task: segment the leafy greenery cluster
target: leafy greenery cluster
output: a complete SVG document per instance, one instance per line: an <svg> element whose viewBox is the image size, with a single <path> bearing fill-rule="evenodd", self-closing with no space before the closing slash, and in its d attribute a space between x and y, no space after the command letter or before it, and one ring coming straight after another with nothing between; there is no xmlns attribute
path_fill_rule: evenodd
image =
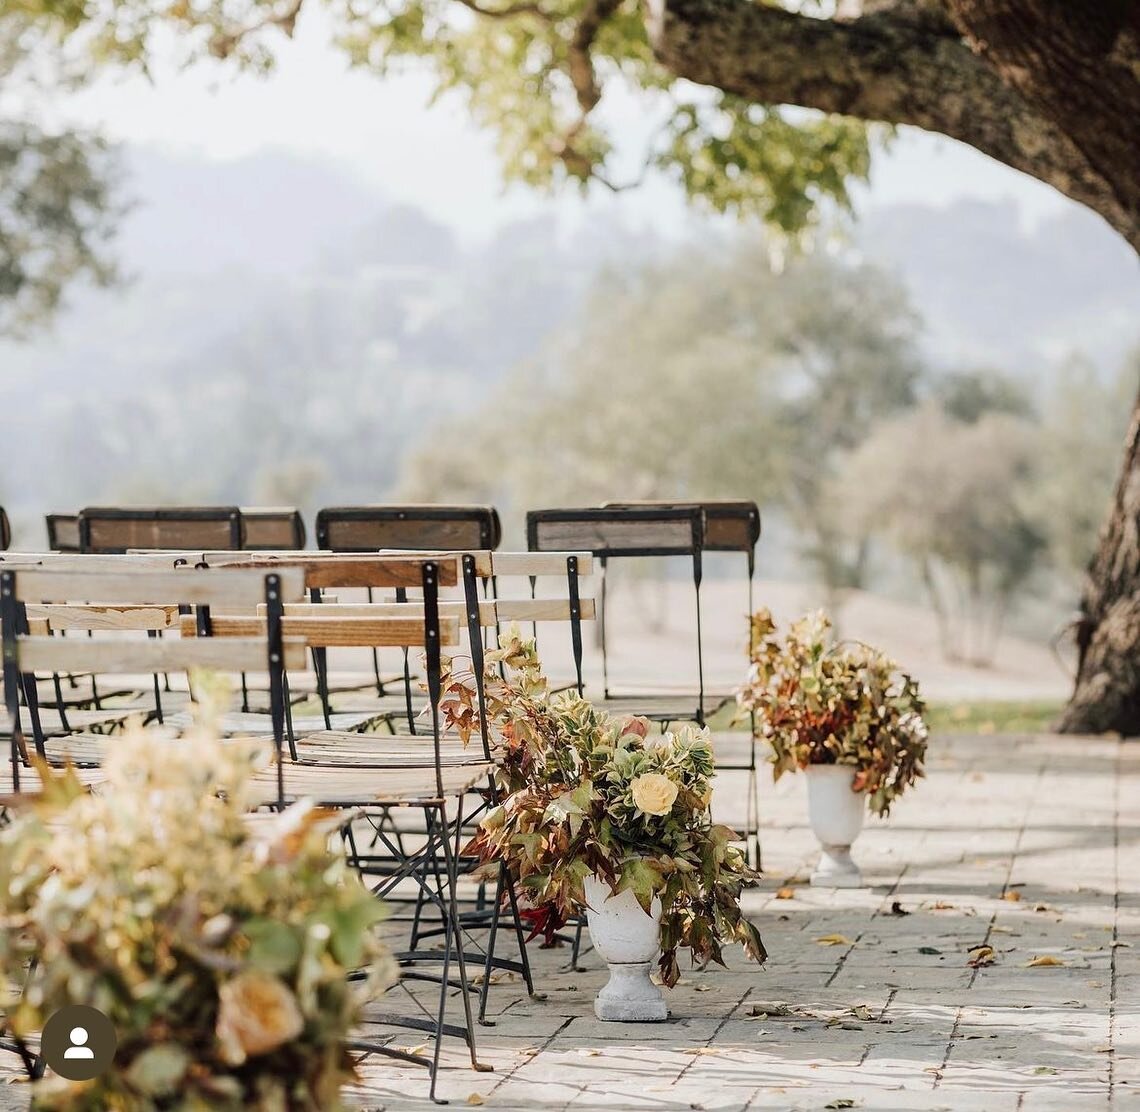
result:
<svg viewBox="0 0 1140 1112"><path fill-rule="evenodd" d="M922 776L927 734L917 683L884 654L862 643L833 643L831 620L820 610L793 623L782 641L770 611L761 608L752 618L751 664L746 682L736 694L740 709L754 713L759 732L772 745L773 778L814 765L829 764L849 765L857 769L852 790L865 793L870 811L885 816L896 798Z"/></svg>
<svg viewBox="0 0 1140 1112"><path fill-rule="evenodd" d="M552 692L540 668L535 645L512 630L501 639L499 649L487 655L486 684L487 726L501 755L502 801L488 813L466 851L486 863L505 862L522 889L534 927L549 938L586 904L583 882L593 875L603 880L614 894L631 890L647 912L658 897L663 908L660 971L663 982L672 987L680 977L677 950L690 949L694 962L723 964L723 945L739 941L751 957L762 963L767 956L757 929L744 917L739 903L742 889L754 877L728 828L713 822L709 810L715 765L708 731L690 727L655 735L644 718L615 719L572 692ZM442 711L465 738L481 727L473 674L448 664Z"/></svg>
<svg viewBox="0 0 1140 1112"><path fill-rule="evenodd" d="M74 771L43 768L44 791L17 804L15 820L0 832L0 985L21 985L29 962L36 961L24 991L1 1001L9 1031L24 1039L58 1009L71 1003L95 1006L111 1019L119 1038L113 1068L92 1082L70 1083L58 1077L35 1083L35 1108L59 1112L236 1112L240 1110L334 1112L342 1107L341 1088L355 1076L343 1042L365 999L389 983L394 967L371 930L383 908L327 844L341 819L302 804L251 825L244 803L253 756L204 726L181 741L157 739L152 731L124 736L107 757L106 781L97 793L86 792ZM357 968L368 972L359 986L350 986L346 975Z"/></svg>

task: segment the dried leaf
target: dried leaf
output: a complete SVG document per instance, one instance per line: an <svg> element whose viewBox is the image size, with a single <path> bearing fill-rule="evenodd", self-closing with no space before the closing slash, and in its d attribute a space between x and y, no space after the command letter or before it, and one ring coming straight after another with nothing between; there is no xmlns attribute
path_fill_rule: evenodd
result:
<svg viewBox="0 0 1140 1112"><path fill-rule="evenodd" d="M939 955L943 952L936 948L928 946L923 946L918 949L918 953L926 955Z"/></svg>
<svg viewBox="0 0 1140 1112"><path fill-rule="evenodd" d="M855 1100L848 1098L842 1098L832 1101L823 1107L827 1110L835 1110L850 1109L855 1107Z"/></svg>
<svg viewBox="0 0 1140 1112"><path fill-rule="evenodd" d="M467 1105L480 1106L485 1104L485 1100L483 1096L476 1092L472 1092L466 1099Z"/></svg>
<svg viewBox="0 0 1140 1112"><path fill-rule="evenodd" d="M896 900L892 902L890 911L891 915L900 917L912 914L901 906L901 902Z"/></svg>
<svg viewBox="0 0 1140 1112"><path fill-rule="evenodd" d="M988 945L981 945L969 949L969 958L967 965L973 968L980 968L995 965L994 949Z"/></svg>
<svg viewBox="0 0 1140 1112"><path fill-rule="evenodd" d="M720 1048L709 1046L701 1046L703 1047L686 1048L682 1049L680 1053L698 1056L717 1056L722 1053Z"/></svg>
<svg viewBox="0 0 1140 1112"><path fill-rule="evenodd" d="M1051 955L1040 955L1033 958L1026 964L1025 968L1044 967L1053 967L1064 966L1068 963L1061 959Z"/></svg>
<svg viewBox="0 0 1140 1112"><path fill-rule="evenodd" d="M795 898L795 892L794 888L786 886L779 888L775 894L775 899L780 900L790 900Z"/></svg>
<svg viewBox="0 0 1140 1112"><path fill-rule="evenodd" d="M1033 1073L1036 1075L1055 1075L1059 1072L1052 1067L1042 1066L1034 1068Z"/></svg>
<svg viewBox="0 0 1140 1112"><path fill-rule="evenodd" d="M1001 899L1008 902L1020 902L1022 898L1020 891L1015 889L1011 889L1006 891L1002 894Z"/></svg>
<svg viewBox="0 0 1140 1112"><path fill-rule="evenodd" d="M853 941L840 934L829 934L815 939L816 944L827 946L836 946L838 945L851 946L855 944Z"/></svg>
<svg viewBox="0 0 1140 1112"><path fill-rule="evenodd" d="M955 909L955 905L939 900L931 905L931 910L939 911L940 910L951 910Z"/></svg>

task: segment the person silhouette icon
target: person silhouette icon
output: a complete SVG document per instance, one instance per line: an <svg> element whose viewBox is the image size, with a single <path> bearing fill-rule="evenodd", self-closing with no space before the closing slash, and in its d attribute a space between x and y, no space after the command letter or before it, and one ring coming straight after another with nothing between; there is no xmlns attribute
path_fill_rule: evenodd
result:
<svg viewBox="0 0 1140 1112"><path fill-rule="evenodd" d="M82 1027L75 1027L70 1032L70 1045L63 1055L65 1059L74 1060L81 1059L90 1060L95 1058L94 1051L85 1044L89 1041L88 1031Z"/></svg>

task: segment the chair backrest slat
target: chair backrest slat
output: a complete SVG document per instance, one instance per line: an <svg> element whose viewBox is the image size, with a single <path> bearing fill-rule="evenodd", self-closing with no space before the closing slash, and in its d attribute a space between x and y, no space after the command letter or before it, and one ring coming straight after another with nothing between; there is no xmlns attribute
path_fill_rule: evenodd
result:
<svg viewBox="0 0 1140 1112"><path fill-rule="evenodd" d="M330 507L320 510L315 521L318 548L335 551L373 552L384 549L419 551L461 551L497 548L501 540L501 524L497 510L487 506L404 505L373 505L345 507Z"/></svg>
<svg viewBox="0 0 1140 1112"><path fill-rule="evenodd" d="M9 519L5 509L0 506L0 551L7 550L11 542L11 532Z"/></svg>
<svg viewBox="0 0 1140 1112"><path fill-rule="evenodd" d="M119 640L46 637L23 637L18 640L20 667L24 672L89 672L104 675L185 671L197 668L207 668L232 673L265 671L267 667L265 628L262 622L261 637L229 638ZM300 638L283 642L285 667L304 668L306 644Z"/></svg>
<svg viewBox="0 0 1140 1112"><path fill-rule="evenodd" d="M421 606L419 616L306 616L302 617L285 615L282 620L283 636L300 638L311 647L423 647L425 639L425 625ZM210 635L216 638L265 636L265 618L257 616L227 616L211 616ZM451 616L440 620L440 635L442 643L450 646L459 644L459 617ZM196 627L194 616L182 616L180 626L183 637L195 637Z"/></svg>
<svg viewBox="0 0 1140 1112"><path fill-rule="evenodd" d="M609 509L599 507L578 509L546 509L527 512L528 548L537 552L587 550L596 557L639 556L696 555L703 545L704 517L698 507Z"/></svg>
<svg viewBox="0 0 1140 1112"><path fill-rule="evenodd" d="M57 513L45 515L49 548L58 553L77 553L81 551L78 514L63 514Z"/></svg>
<svg viewBox="0 0 1140 1112"><path fill-rule="evenodd" d="M82 551L89 553L122 553L132 549L169 550L208 549L236 550L242 547L241 511L235 506L214 507L154 508L88 507L79 513L79 538Z"/></svg>
<svg viewBox="0 0 1140 1112"><path fill-rule="evenodd" d="M761 536L761 517L758 505L754 502L742 500L706 500L687 502L654 501L606 502L603 507L609 509L631 509L652 508L659 509L696 508L704 512L705 519L705 531L703 545L704 551L731 551L748 552L754 549Z"/></svg>
<svg viewBox="0 0 1140 1112"><path fill-rule="evenodd" d="M51 630L112 631L144 631L177 628L179 611L178 605L94 605L28 604L25 609L28 622L44 622Z"/></svg>
<svg viewBox="0 0 1140 1112"><path fill-rule="evenodd" d="M249 551L273 550L278 551L290 551L305 549L306 533L303 517L297 509L285 507L241 507L242 535L242 549Z"/></svg>
<svg viewBox="0 0 1140 1112"><path fill-rule="evenodd" d="M340 554L330 555L265 556L258 553L240 553L230 560L225 553L205 553L205 562L212 567L232 569L255 568L262 570L296 568L303 571L306 586L310 588L340 588L363 587L386 588L408 587L415 588L421 586L424 563L438 563L438 581L445 586L454 586L458 581L458 558L433 555L409 555L385 556Z"/></svg>
<svg viewBox="0 0 1140 1112"><path fill-rule="evenodd" d="M61 602L118 603L137 605L168 605L174 602L179 604L252 608L265 599L265 576L267 571L279 572L283 602L303 598L304 576L300 569L270 568L235 571L225 574L215 571L192 570L120 572L107 571L89 572L32 567L18 569L18 598L27 603Z"/></svg>

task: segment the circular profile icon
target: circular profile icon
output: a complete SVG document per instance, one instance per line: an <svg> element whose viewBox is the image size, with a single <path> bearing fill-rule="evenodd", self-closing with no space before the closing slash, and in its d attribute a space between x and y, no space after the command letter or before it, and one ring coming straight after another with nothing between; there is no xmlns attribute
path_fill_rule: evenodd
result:
<svg viewBox="0 0 1140 1112"><path fill-rule="evenodd" d="M48 1019L42 1034L41 1053L45 1063L53 1072L68 1080L81 1081L93 1079L107 1070L113 1061L117 1040L111 1021L100 1011L92 1007L72 1004L59 1010Z"/></svg>

